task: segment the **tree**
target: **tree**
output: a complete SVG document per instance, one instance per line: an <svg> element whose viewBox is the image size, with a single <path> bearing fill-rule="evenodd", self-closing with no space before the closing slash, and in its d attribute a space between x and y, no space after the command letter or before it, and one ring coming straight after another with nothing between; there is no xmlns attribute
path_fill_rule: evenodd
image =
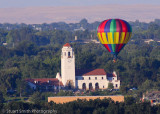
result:
<svg viewBox="0 0 160 114"><path fill-rule="evenodd" d="M122 85L121 84L120 89L121 94L126 94L128 89L126 86Z"/></svg>
<svg viewBox="0 0 160 114"><path fill-rule="evenodd" d="M0 103L4 103L5 100L3 96L3 94L0 90Z"/></svg>
<svg viewBox="0 0 160 114"><path fill-rule="evenodd" d="M135 99L135 98L131 96L128 96L124 98L124 101L126 105L130 105L134 104L136 100Z"/></svg>
<svg viewBox="0 0 160 114"><path fill-rule="evenodd" d="M41 100L41 96L40 92L36 92L30 97L30 101L34 102L35 103L39 103Z"/></svg>
<svg viewBox="0 0 160 114"><path fill-rule="evenodd" d="M113 83L108 83L108 89L113 89L114 88Z"/></svg>

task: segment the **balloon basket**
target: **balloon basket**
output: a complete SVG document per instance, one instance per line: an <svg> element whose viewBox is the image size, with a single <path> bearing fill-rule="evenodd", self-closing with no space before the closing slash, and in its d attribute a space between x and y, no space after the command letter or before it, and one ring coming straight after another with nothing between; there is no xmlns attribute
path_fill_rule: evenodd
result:
<svg viewBox="0 0 160 114"><path fill-rule="evenodd" d="M116 59L113 59L113 63L116 63Z"/></svg>

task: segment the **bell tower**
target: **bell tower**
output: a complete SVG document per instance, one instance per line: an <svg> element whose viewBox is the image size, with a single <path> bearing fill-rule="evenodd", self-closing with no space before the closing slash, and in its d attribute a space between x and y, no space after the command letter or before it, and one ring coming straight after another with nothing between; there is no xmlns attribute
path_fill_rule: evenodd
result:
<svg viewBox="0 0 160 114"><path fill-rule="evenodd" d="M75 86L75 57L74 52L72 48L69 43L67 43L63 46L61 54L61 72L63 85L66 86L74 88Z"/></svg>

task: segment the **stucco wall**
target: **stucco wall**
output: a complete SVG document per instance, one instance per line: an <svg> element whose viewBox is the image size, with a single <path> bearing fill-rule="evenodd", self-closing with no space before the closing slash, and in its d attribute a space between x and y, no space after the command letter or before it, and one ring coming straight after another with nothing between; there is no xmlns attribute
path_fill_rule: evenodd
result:
<svg viewBox="0 0 160 114"><path fill-rule="evenodd" d="M112 100L120 102L124 102L124 96L67 96L63 97L48 97L48 102L51 102L52 101L58 104L59 103L64 103L74 101L78 99L84 99L88 100L92 99L93 100L98 98L102 99L107 98L111 98Z"/></svg>
<svg viewBox="0 0 160 114"><path fill-rule="evenodd" d="M64 47L62 48L61 63L61 72L63 85L66 86L68 80L72 80L74 85L73 85L75 88L75 58L73 50L71 47ZM67 54L70 53L70 56Z"/></svg>
<svg viewBox="0 0 160 114"><path fill-rule="evenodd" d="M113 81L112 77L111 80L107 80L106 75L104 75L98 76L100 75L94 76L95 75L91 76L93 75L89 76L81 76L76 76L77 80L76 81L76 87L80 89L82 89L82 86L84 82L86 84L86 88L88 91L89 87L89 83L93 83L92 84L93 89L95 89L95 84L98 83L99 87L99 89L107 89L108 87L108 83L110 83L108 82L113 83L114 89L119 89L120 85L120 80L116 80L117 77L115 77ZM82 81L82 77L84 78ZM90 81L89 78L89 77L90 77ZM116 86L117 83L117 88ZM102 78L103 76L103 80ZM98 79L95 79L96 78Z"/></svg>

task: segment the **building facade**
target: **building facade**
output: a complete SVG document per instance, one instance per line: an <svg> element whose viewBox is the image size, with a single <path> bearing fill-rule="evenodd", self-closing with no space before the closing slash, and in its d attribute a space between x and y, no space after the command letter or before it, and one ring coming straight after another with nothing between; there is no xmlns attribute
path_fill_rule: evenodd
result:
<svg viewBox="0 0 160 114"><path fill-rule="evenodd" d="M24 80L29 83L27 84L34 90L38 90L42 92L49 91L58 91L63 88L64 88L63 83L56 78L38 78L34 79L28 79Z"/></svg>
<svg viewBox="0 0 160 114"><path fill-rule="evenodd" d="M116 72L110 73L112 74L106 73L104 69L75 69L75 58L74 51L69 43L67 43L63 46L61 56L61 77L59 73L58 72L56 78L62 81L63 85L66 87L68 86L79 89L87 89L85 90L92 89L107 89L109 83L112 83L115 89L119 89L120 85L120 80L118 80L118 76L117 76Z"/></svg>

